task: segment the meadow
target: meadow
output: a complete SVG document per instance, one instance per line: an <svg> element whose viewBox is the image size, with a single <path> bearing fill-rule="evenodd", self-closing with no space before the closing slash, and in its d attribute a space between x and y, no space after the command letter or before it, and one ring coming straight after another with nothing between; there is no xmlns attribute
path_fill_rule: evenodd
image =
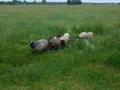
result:
<svg viewBox="0 0 120 90"><path fill-rule="evenodd" d="M120 6L116 5L76 5L78 6L70 5L27 5L18 5L8 6L10 5L2 6L1 4L0 9L0 89L3 90L120 90ZM32 54L29 44L31 40L38 40L43 38L47 39L49 36L53 36L67 32L74 38L76 36L83 31L90 31L94 32L95 36L93 39L87 40L73 40L63 49L49 51L42 53L38 53ZM85 44L89 41L89 45ZM94 44L94 48L90 47Z"/></svg>

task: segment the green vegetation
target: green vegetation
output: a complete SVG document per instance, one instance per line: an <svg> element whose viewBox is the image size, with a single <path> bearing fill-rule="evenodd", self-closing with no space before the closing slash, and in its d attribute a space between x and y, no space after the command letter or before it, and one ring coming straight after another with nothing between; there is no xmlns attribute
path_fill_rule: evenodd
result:
<svg viewBox="0 0 120 90"><path fill-rule="evenodd" d="M43 5L44 4L48 2L46 0L42 0Z"/></svg>
<svg viewBox="0 0 120 90"><path fill-rule="evenodd" d="M67 4L70 5L77 5L82 4L82 1L80 0L67 0Z"/></svg>
<svg viewBox="0 0 120 90"><path fill-rule="evenodd" d="M12 6L0 6L0 89L3 90L120 90L120 5L86 5L76 6L72 5L72 6L63 5L55 6L57 5L52 6L42 5L43 6L27 5L28 6L22 5L16 5ZM95 37L90 40L73 40L68 46L63 49L44 52L45 53L40 53L32 54L29 44L31 40L36 40L44 38L46 39L50 36L61 34L63 34L68 31L72 37L74 37L83 31L91 31L95 33Z"/></svg>

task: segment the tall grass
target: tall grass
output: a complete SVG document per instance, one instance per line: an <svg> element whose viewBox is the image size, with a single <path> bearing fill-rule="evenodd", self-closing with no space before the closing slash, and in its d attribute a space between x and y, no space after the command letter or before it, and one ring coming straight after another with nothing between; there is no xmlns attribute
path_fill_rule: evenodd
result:
<svg viewBox="0 0 120 90"><path fill-rule="evenodd" d="M57 90L61 89L70 90L102 90L100 89L107 90L119 90L120 88L120 39L120 18L119 13L120 7L116 5L89 5L73 6L75 5L69 6L63 5L57 6L53 5L49 6L45 5L39 6L29 5L23 6L16 5L12 6L0 6L0 88L4 90L5 89L12 90L16 89L29 90L42 90L40 89L47 90ZM92 40L85 40L73 39L64 49L48 51L43 53L32 54L29 44L31 40L36 40L44 38L46 39L50 36L61 34L62 36L66 31L70 33L71 37L76 37L81 31L90 31L94 32L95 36Z"/></svg>

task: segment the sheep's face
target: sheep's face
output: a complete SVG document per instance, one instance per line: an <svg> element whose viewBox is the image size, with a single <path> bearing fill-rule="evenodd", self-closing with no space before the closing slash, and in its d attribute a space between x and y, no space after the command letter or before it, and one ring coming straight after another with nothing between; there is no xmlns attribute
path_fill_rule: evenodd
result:
<svg viewBox="0 0 120 90"><path fill-rule="evenodd" d="M33 41L30 42L30 47L33 49L35 49L35 42Z"/></svg>

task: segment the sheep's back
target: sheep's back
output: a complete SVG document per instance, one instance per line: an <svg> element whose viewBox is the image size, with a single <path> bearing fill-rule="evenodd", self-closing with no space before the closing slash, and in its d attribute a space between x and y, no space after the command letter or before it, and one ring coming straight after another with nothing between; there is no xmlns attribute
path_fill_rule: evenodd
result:
<svg viewBox="0 0 120 90"><path fill-rule="evenodd" d="M87 35L88 38L92 38L94 35L94 33L92 32L88 32Z"/></svg>
<svg viewBox="0 0 120 90"><path fill-rule="evenodd" d="M88 32L83 32L79 34L79 38L85 38L87 33Z"/></svg>
<svg viewBox="0 0 120 90"><path fill-rule="evenodd" d="M36 45L36 50L42 51L41 50L47 49L48 43L48 41L46 40L40 40L35 43Z"/></svg>

